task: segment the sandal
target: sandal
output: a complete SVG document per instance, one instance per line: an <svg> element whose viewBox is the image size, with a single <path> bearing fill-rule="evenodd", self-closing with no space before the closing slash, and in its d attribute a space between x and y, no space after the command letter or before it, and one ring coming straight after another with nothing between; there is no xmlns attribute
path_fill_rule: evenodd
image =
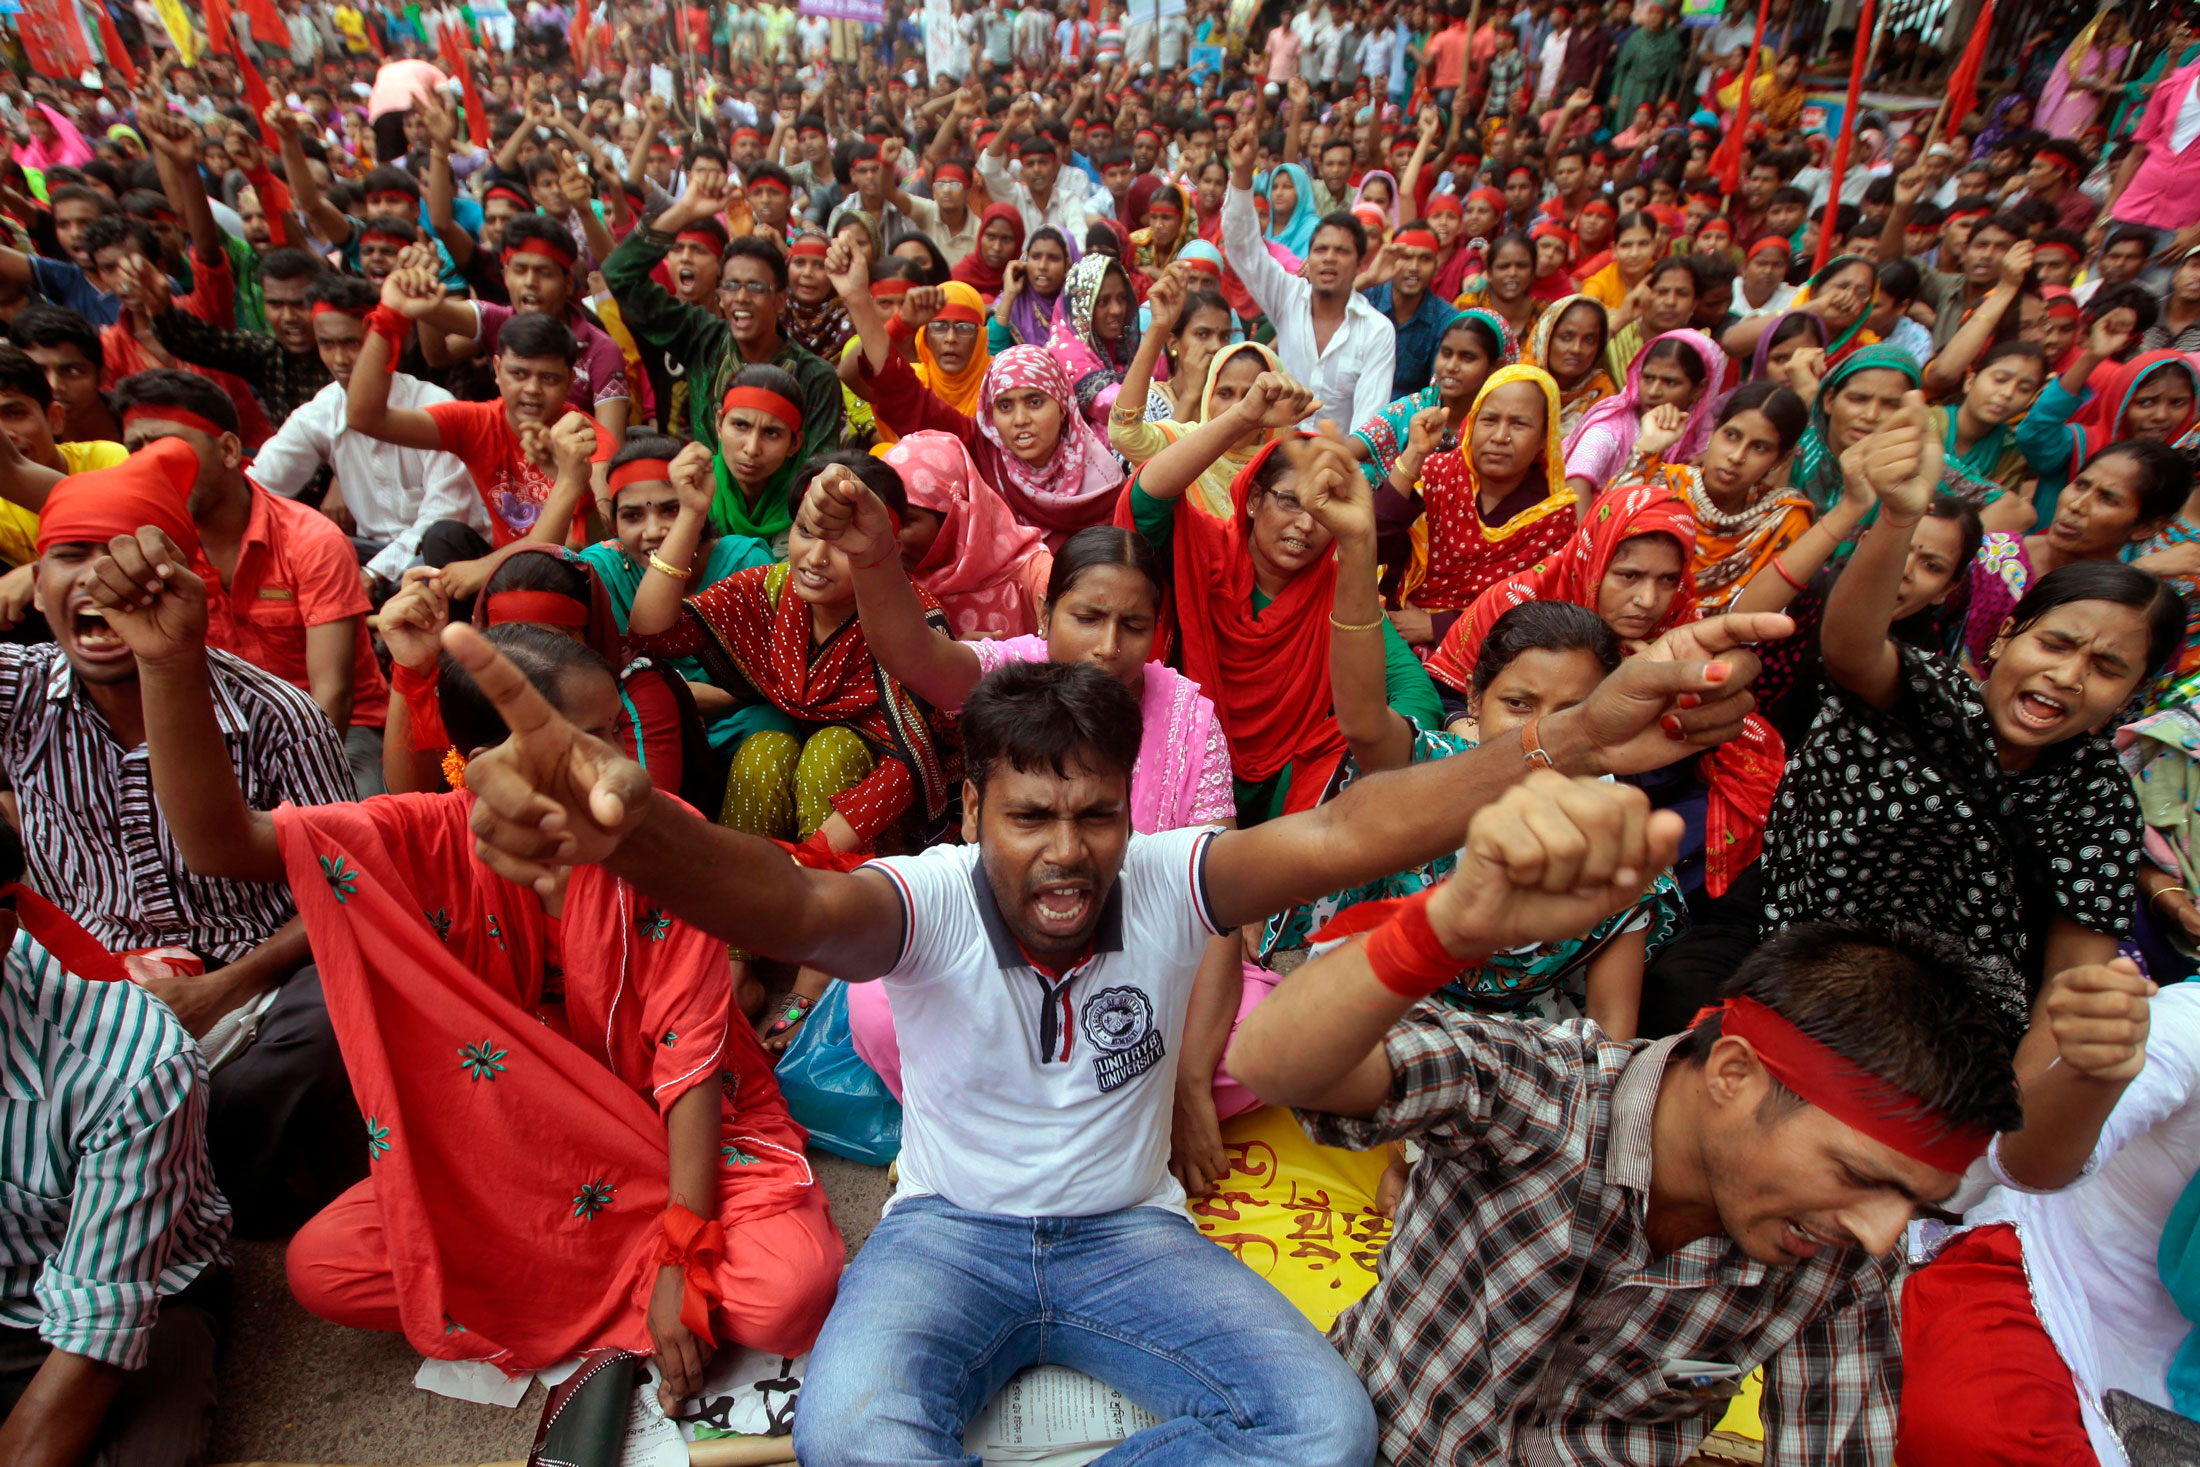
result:
<svg viewBox="0 0 2200 1467"><path fill-rule="evenodd" d="M789 993L784 1009L768 1028L763 1037L765 1046L782 1048L791 1041L790 1037L806 1019L808 1013L815 1005L815 1000L801 993ZM775 1040L780 1042L774 1047Z"/></svg>

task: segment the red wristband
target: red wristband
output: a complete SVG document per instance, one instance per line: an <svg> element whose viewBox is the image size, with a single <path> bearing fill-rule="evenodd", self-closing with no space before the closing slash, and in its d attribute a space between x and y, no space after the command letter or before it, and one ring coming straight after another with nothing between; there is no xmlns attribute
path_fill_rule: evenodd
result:
<svg viewBox="0 0 2200 1467"><path fill-rule="evenodd" d="M706 1345L716 1345L709 1315L722 1296L713 1273L724 1252L722 1226L716 1219L707 1222L682 1205L670 1203L662 1217L662 1235L656 1257L659 1267L679 1267L685 1280L680 1322Z"/></svg>
<svg viewBox="0 0 2200 1467"><path fill-rule="evenodd" d="M438 693L440 667L438 663L431 663L425 669L417 670L393 662L390 677L392 690L402 701L408 713L411 746L414 751L436 751L448 748L450 743L442 721Z"/></svg>
<svg viewBox="0 0 2200 1467"><path fill-rule="evenodd" d="M1370 932L1363 947L1375 976L1385 987L1402 996L1417 999L1426 997L1456 979L1469 964L1447 951L1435 933L1427 915L1427 906L1438 888L1431 887L1400 903L1388 922Z"/></svg>
<svg viewBox="0 0 2200 1467"><path fill-rule="evenodd" d="M402 353L406 334L411 323L405 317L383 304L377 304L366 316L365 323L369 331L388 340L391 346L391 358L388 369L396 371L397 357Z"/></svg>

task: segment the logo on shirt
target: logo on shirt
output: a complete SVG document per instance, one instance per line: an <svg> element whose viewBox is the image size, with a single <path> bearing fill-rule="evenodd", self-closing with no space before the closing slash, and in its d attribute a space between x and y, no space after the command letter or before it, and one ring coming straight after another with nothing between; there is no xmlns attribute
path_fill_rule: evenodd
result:
<svg viewBox="0 0 2200 1467"><path fill-rule="evenodd" d="M1151 1069L1165 1053L1162 1038L1155 1026L1151 1001L1141 989L1128 987L1105 989L1087 1000L1080 1015L1083 1034L1098 1052L1094 1062L1099 1088L1104 1093L1117 1089Z"/></svg>

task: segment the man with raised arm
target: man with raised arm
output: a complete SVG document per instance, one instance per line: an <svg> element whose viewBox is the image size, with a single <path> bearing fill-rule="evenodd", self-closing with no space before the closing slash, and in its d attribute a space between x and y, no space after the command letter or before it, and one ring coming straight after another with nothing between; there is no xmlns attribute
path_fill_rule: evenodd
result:
<svg viewBox="0 0 2200 1467"><path fill-rule="evenodd" d="M850 875L801 869L769 842L708 823L654 792L642 768L565 721L468 628L452 628L445 644L497 705L515 736L468 765L481 855L506 877L544 890L569 866L598 862L712 935L856 982L887 983L904 1047L905 1141L895 1202L852 1268L814 1354L796 1438L804 1462L961 1461L963 1427L1020 1367L1053 1361L1109 1381L1164 1419L1139 1444L1262 1464L1368 1464L1376 1444L1363 1390L1299 1314L1195 1232L1168 1166L1175 1071L1194 976L1207 938L1311 896L1403 869L1455 848L1467 818L1540 764L1580 775L1653 769L1732 736L1747 708L1755 660L1738 643L1789 631L1783 617L1727 618L1696 624L1626 663L1587 702L1450 760L1369 778L1323 808L1247 830L1131 835L1127 779L1139 745L1140 707L1124 685L1087 665L1017 664L982 682L963 709L965 843L872 862ZM804 529L853 565L893 551L894 531L882 508L852 476L827 472L802 506ZM1358 472L1341 447L1324 439L1301 493L1320 494Z"/></svg>

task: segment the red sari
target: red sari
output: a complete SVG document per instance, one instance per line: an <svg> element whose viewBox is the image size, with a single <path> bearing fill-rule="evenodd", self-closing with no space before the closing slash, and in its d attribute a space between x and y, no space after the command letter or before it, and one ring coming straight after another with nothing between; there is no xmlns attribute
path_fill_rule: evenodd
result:
<svg viewBox="0 0 2200 1467"><path fill-rule="evenodd" d="M1471 439L1455 450L1431 455L1424 465L1420 495L1426 522L1427 572L1407 598L1414 607L1435 612L1465 610L1487 589L1524 571L1561 549L1575 532L1577 495L1567 486L1561 449L1561 404L1555 380L1539 368L1516 364L1493 371L1478 394L1466 420L1471 425L1483 402L1493 390L1517 382L1534 382L1544 391L1547 415L1546 442L1541 470L1547 489L1545 497L1498 525L1484 524L1480 503L1481 492L1471 462Z"/></svg>
<svg viewBox="0 0 2200 1467"><path fill-rule="evenodd" d="M780 1355L807 1349L829 1308L844 1253L764 1053L733 1005L725 947L594 865L574 869L559 918L474 858L470 796L462 792L275 811L275 826L353 1088L365 1116L372 1174L300 1230L288 1264L301 1303L341 1323L398 1330L431 1358L491 1361L515 1375L600 1347L651 1350L646 1317L669 1190L665 1113L695 1086L722 1089L720 1222L726 1234L712 1326L724 1337Z"/></svg>

